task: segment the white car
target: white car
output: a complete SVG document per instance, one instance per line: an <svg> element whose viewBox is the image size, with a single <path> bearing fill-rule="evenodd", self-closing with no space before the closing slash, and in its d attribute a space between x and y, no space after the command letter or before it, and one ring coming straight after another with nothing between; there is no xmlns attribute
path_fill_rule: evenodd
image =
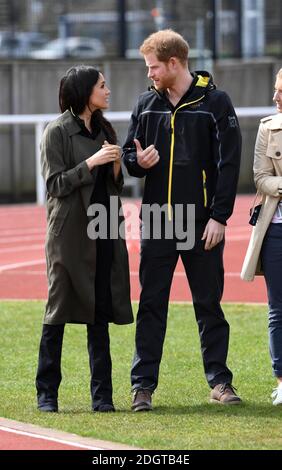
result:
<svg viewBox="0 0 282 470"><path fill-rule="evenodd" d="M47 43L43 48L35 50L30 53L30 57L36 59L58 59L71 57L82 58L96 58L105 55L105 48L101 41L97 39L93 38L81 37L71 37L64 39L58 38Z"/></svg>
<svg viewBox="0 0 282 470"><path fill-rule="evenodd" d="M32 51L44 46L47 42L47 38L44 34L36 32L23 32L1 31L0 34L0 57L25 58L29 57L31 52Z"/></svg>

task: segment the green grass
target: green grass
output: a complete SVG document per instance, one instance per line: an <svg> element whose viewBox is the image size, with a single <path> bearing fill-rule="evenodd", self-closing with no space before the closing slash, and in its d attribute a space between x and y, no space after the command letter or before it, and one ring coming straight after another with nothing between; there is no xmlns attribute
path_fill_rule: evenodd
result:
<svg viewBox="0 0 282 470"><path fill-rule="evenodd" d="M154 413L134 413L130 411L131 400L129 374L133 349L135 325L123 326L111 326L111 341L113 365L114 401L118 412L111 414L92 413L90 405L88 356L86 346L86 327L79 325L67 325L65 333L62 364L63 376L59 399L60 412L56 414L44 414L37 411L34 382L44 302L0 302L1 343L0 362L1 391L0 416L62 430L86 436L115 441L149 449L282 449L281 425L282 407L274 407L271 402L270 393L275 382L272 376L268 348L266 306L226 305L225 312L231 327L230 351L228 364L234 373L234 383L244 400L244 405L230 407L208 404L209 390L205 380L200 354L198 335L192 307L185 305L171 305L166 339L158 389L154 395Z"/></svg>

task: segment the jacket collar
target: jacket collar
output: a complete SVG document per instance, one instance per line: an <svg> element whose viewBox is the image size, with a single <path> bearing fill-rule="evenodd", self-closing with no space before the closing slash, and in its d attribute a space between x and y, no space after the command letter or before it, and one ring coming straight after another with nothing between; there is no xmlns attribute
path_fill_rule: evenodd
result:
<svg viewBox="0 0 282 470"><path fill-rule="evenodd" d="M282 113L278 113L278 114L273 116L272 119L269 124L269 129L274 130L278 129L282 129Z"/></svg>
<svg viewBox="0 0 282 470"><path fill-rule="evenodd" d="M64 126L66 129L70 137L71 136L77 134L81 132L81 128L79 124L76 119L69 110L66 110L61 116L61 121Z"/></svg>
<svg viewBox="0 0 282 470"><path fill-rule="evenodd" d="M177 105L177 107L182 104L188 101L192 101L197 99L206 94L207 91L217 88L213 82L213 78L208 72L204 71L198 71L191 73L193 80L189 88L186 93L182 97ZM172 108L172 106L167 97L165 91L161 91L157 90L154 86L150 86L149 90L156 92L159 97L167 102Z"/></svg>

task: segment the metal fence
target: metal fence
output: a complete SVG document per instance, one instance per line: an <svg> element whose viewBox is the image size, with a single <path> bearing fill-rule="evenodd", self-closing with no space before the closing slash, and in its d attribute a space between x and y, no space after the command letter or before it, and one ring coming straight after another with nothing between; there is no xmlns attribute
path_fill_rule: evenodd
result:
<svg viewBox="0 0 282 470"><path fill-rule="evenodd" d="M27 115L21 114L23 115L0 115L0 125L26 125L24 124L34 125L35 129L35 156L36 178L36 201L38 205L43 205L45 201L45 187L43 179L41 175L40 162L40 144L45 126L49 122L57 118L59 114L41 114ZM276 110L274 107L242 107L236 108L237 118L260 117L275 114ZM131 115L131 111L125 111L121 112L109 112L105 113L105 117L111 122L128 123ZM131 186L134 197L140 197L140 181L136 178L125 178L125 186Z"/></svg>

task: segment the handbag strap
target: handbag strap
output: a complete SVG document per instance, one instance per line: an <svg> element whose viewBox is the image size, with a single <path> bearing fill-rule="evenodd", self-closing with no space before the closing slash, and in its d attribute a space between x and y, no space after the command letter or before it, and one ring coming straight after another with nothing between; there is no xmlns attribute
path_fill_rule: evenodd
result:
<svg viewBox="0 0 282 470"><path fill-rule="evenodd" d="M259 191L257 191L255 196L253 202L252 206L250 210L250 216L252 216L256 205L257 200L260 195Z"/></svg>

